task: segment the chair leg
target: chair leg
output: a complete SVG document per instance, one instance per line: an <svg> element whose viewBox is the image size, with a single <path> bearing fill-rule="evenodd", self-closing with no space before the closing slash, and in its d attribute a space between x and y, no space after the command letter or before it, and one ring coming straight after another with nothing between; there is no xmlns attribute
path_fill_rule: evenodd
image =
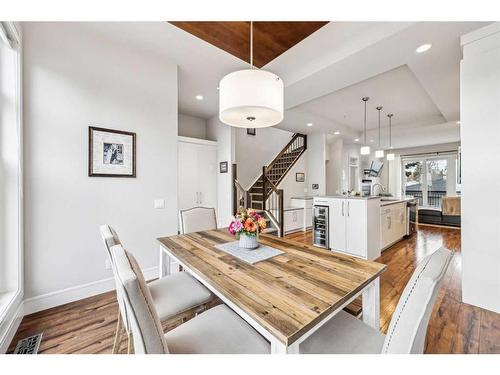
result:
<svg viewBox="0 0 500 375"><path fill-rule="evenodd" d="M122 321L120 311L118 311L117 319L117 323L114 341L112 350L112 354L117 354L119 351L121 342L122 334Z"/></svg>
<svg viewBox="0 0 500 375"><path fill-rule="evenodd" d="M131 334L127 332L128 345L127 348L127 354L133 354L132 349L133 338Z"/></svg>

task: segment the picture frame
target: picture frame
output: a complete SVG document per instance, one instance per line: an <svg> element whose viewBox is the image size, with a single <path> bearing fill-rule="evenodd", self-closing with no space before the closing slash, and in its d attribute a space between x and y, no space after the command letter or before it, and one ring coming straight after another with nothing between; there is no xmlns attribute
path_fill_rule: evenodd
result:
<svg viewBox="0 0 500 375"><path fill-rule="evenodd" d="M88 177L123 177L136 178L136 133L113 129L89 126L88 131Z"/></svg>
<svg viewBox="0 0 500 375"><path fill-rule="evenodd" d="M256 128L249 128L245 129L247 130L247 135L255 136L256 134Z"/></svg>
<svg viewBox="0 0 500 375"><path fill-rule="evenodd" d="M228 173L228 162L226 161L222 162L220 162L220 173Z"/></svg>
<svg viewBox="0 0 500 375"><path fill-rule="evenodd" d="M296 182L301 182L301 183L305 182L305 173L301 172L297 172L296 175Z"/></svg>

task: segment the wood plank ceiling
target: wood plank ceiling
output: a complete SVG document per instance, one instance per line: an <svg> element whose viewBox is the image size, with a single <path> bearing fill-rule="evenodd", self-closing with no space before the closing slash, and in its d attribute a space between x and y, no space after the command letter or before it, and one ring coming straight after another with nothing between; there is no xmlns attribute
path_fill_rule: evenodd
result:
<svg viewBox="0 0 500 375"><path fill-rule="evenodd" d="M254 52L254 66L261 68L323 26L329 22L318 21L302 22L295 21L293 22L253 22ZM247 62L250 60L250 22L171 22L170 23L215 46Z"/></svg>

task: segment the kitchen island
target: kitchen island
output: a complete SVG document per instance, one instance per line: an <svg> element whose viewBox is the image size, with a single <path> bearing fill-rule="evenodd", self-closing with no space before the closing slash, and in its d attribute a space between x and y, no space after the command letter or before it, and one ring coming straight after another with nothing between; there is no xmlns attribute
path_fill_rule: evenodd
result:
<svg viewBox="0 0 500 375"><path fill-rule="evenodd" d="M380 257L380 210L381 198L369 196L368 197L356 196L316 196L313 201L314 206L328 207L328 239L326 247L334 251L340 252L365 259L372 260ZM318 234L315 226L313 229L313 238Z"/></svg>

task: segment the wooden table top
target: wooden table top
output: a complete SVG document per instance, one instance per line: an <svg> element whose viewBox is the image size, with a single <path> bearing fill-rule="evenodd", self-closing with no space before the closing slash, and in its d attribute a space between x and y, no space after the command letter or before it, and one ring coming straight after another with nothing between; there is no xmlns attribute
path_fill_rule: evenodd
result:
<svg viewBox="0 0 500 375"><path fill-rule="evenodd" d="M387 269L385 265L337 253L270 235L260 235L259 242L283 251L285 253L251 265L214 247L214 245L235 241L225 228L209 231L159 238L158 241L191 270L246 313L284 344L289 345L332 312L341 306Z"/></svg>

